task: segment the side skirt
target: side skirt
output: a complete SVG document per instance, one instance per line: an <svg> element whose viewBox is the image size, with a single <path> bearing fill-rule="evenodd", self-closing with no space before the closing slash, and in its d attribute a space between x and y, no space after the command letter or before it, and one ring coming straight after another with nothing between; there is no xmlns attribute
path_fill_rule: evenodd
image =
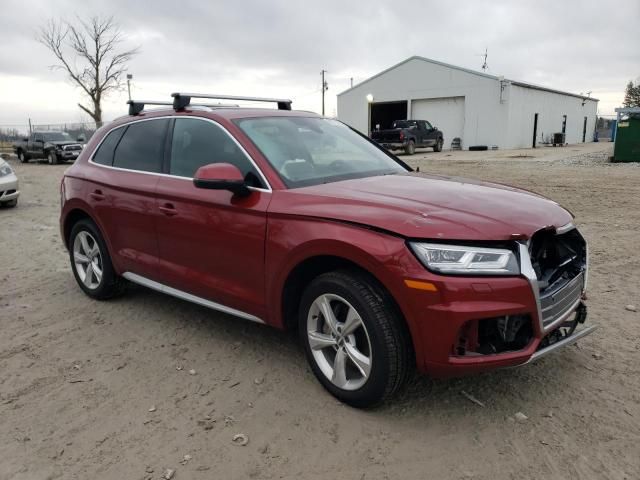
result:
<svg viewBox="0 0 640 480"><path fill-rule="evenodd" d="M132 282L172 296L218 311L246 319L255 322L265 324L263 320L253 315L247 313L191 294L154 281L131 272L126 272L121 276Z"/></svg>

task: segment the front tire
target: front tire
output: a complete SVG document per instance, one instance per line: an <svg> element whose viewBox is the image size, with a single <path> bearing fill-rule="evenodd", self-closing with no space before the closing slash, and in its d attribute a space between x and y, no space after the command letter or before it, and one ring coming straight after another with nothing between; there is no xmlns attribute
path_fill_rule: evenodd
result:
<svg viewBox="0 0 640 480"><path fill-rule="evenodd" d="M27 163L28 161L28 159L25 154L22 150L19 150L17 154L18 156L19 161L22 163Z"/></svg>
<svg viewBox="0 0 640 480"><path fill-rule="evenodd" d="M53 165L58 163L58 159L56 154L52 151L50 151L47 155L48 164Z"/></svg>
<svg viewBox="0 0 640 480"><path fill-rule="evenodd" d="M433 148L434 148L434 152L441 152L443 147L443 139L441 138L439 138Z"/></svg>
<svg viewBox="0 0 640 480"><path fill-rule="evenodd" d="M415 144L414 140L409 140L409 142L405 148L405 152L407 155L411 155L415 154Z"/></svg>
<svg viewBox="0 0 640 480"><path fill-rule="evenodd" d="M10 207L8 208L16 207L17 205L17 199L14 199L12 200L0 203L0 206L5 207Z"/></svg>
<svg viewBox="0 0 640 480"><path fill-rule="evenodd" d="M369 276L354 270L341 270L321 275L312 281L303 294L299 315L299 329L301 341L313 372L322 385L339 400L355 407L368 407L373 406L389 398L405 383L411 364L411 344L405 329L403 321L391 297Z"/></svg>
<svg viewBox="0 0 640 480"><path fill-rule="evenodd" d="M75 279L82 290L90 297L100 300L108 299L120 294L124 291L125 281L116 274L105 242L97 226L89 218L78 221L73 227L68 241L71 266Z"/></svg>

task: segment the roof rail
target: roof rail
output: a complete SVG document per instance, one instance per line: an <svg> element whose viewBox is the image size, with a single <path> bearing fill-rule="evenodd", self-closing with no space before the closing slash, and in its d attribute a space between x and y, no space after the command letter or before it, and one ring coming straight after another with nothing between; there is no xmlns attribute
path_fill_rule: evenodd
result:
<svg viewBox="0 0 640 480"><path fill-rule="evenodd" d="M261 102L276 103L279 110L291 110L292 101L289 99L281 99L257 97L249 97L225 95L203 94L174 92L176 93L172 93L174 109L178 110L183 109L190 104L191 98L202 98L222 100L248 101Z"/></svg>

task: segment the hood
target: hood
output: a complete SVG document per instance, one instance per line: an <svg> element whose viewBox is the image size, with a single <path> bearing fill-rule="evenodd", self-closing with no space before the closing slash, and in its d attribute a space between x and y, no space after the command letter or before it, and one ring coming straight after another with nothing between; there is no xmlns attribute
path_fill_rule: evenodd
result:
<svg viewBox="0 0 640 480"><path fill-rule="evenodd" d="M572 221L572 215L558 204L537 194L507 186L456 177L413 173L409 174L369 177L275 192L269 212L332 219L360 224L386 230L410 238L465 240L509 240L515 237L529 238L538 230L551 227L560 227Z"/></svg>

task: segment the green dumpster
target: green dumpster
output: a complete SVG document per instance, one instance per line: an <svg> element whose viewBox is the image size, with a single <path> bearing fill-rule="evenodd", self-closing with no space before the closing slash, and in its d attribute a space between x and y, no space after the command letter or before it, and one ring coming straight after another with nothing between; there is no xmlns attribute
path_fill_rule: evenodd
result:
<svg viewBox="0 0 640 480"><path fill-rule="evenodd" d="M617 108L616 111L618 116L614 150L614 161L619 162L640 162L640 107L633 107L631 108Z"/></svg>

